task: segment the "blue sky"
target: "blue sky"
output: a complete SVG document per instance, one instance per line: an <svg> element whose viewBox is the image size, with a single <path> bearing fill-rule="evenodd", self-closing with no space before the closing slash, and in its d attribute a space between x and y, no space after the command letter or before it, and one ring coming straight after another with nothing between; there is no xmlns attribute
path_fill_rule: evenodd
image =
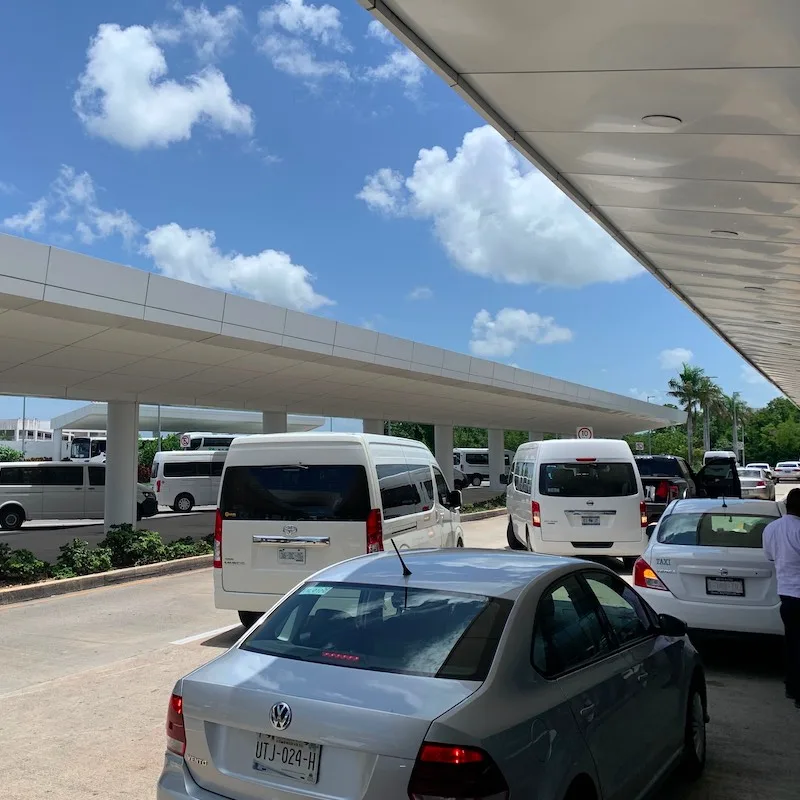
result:
<svg viewBox="0 0 800 800"><path fill-rule="evenodd" d="M7 123L0 127L0 220L5 231L153 271L244 294L457 351L468 352L616 392L662 398L666 382L684 358L703 367L730 392L738 389L752 405L762 405L777 393L552 186L508 148L465 103L380 28L354 0L313 4L295 0L198 5L143 1L135 4L86 0L80 3L7 4L0 14L0 90ZM29 403L32 414L45 418L70 406L52 400ZM2 398L0 417L20 414L19 399Z"/></svg>

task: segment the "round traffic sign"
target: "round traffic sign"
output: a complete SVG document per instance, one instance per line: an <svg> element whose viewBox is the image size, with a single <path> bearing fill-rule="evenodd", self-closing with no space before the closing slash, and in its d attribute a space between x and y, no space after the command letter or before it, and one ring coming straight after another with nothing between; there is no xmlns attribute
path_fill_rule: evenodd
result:
<svg viewBox="0 0 800 800"><path fill-rule="evenodd" d="M189 448L191 444L191 436L185 434L180 437L180 444L181 448Z"/></svg>
<svg viewBox="0 0 800 800"><path fill-rule="evenodd" d="M577 429L577 439L593 439L593 431L591 427L584 426Z"/></svg>

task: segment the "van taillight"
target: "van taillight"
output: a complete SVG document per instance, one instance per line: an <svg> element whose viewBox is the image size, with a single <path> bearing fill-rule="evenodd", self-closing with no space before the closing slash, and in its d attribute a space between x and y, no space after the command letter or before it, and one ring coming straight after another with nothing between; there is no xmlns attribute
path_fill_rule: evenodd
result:
<svg viewBox="0 0 800 800"><path fill-rule="evenodd" d="M222 514L219 508L216 512L213 545L213 568L222 569Z"/></svg>
<svg viewBox="0 0 800 800"><path fill-rule="evenodd" d="M647 506L645 501L640 501L640 519L641 527L646 528L648 525L648 521Z"/></svg>
<svg viewBox="0 0 800 800"><path fill-rule="evenodd" d="M382 524L382 513L380 509L372 509L368 515L366 523L366 553L373 553L384 551Z"/></svg>
<svg viewBox="0 0 800 800"><path fill-rule="evenodd" d="M156 491L157 493L161 491L161 479L158 479L156 482Z"/></svg>
<svg viewBox="0 0 800 800"><path fill-rule="evenodd" d="M532 523L533 527L537 528L541 528L541 521L540 506L539 502L534 500L531 504L532 516Z"/></svg>
<svg viewBox="0 0 800 800"><path fill-rule="evenodd" d="M420 750L413 769L408 788L409 800L449 800L453 798L469 798L473 800L507 800L509 796L508 785L496 764L485 751L472 747L429 743L425 743Z"/></svg>
<svg viewBox="0 0 800 800"><path fill-rule="evenodd" d="M184 756L186 747L186 739L183 712L183 701L181 696L176 694L172 694L169 702L166 725L167 750L179 756Z"/></svg>

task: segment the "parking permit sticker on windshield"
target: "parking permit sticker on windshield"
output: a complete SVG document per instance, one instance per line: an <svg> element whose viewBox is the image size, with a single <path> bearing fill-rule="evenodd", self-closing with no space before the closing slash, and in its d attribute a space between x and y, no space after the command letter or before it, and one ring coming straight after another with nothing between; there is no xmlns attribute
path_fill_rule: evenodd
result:
<svg viewBox="0 0 800 800"><path fill-rule="evenodd" d="M307 585L302 588L299 593L301 595L317 595L321 596L326 594L330 591L332 587L328 586L320 585Z"/></svg>

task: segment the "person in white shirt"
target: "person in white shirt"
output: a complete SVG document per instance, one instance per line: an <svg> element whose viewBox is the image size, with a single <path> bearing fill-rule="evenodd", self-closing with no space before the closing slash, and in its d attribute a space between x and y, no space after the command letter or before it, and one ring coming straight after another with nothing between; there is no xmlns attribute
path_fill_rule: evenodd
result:
<svg viewBox="0 0 800 800"><path fill-rule="evenodd" d="M786 499L786 509L787 515L770 523L765 527L763 535L763 548L767 558L775 563L778 593L781 601L780 611L785 631L787 661L786 668L786 697L794 701L796 708L800 709L800 488L795 488L790 491Z"/></svg>

